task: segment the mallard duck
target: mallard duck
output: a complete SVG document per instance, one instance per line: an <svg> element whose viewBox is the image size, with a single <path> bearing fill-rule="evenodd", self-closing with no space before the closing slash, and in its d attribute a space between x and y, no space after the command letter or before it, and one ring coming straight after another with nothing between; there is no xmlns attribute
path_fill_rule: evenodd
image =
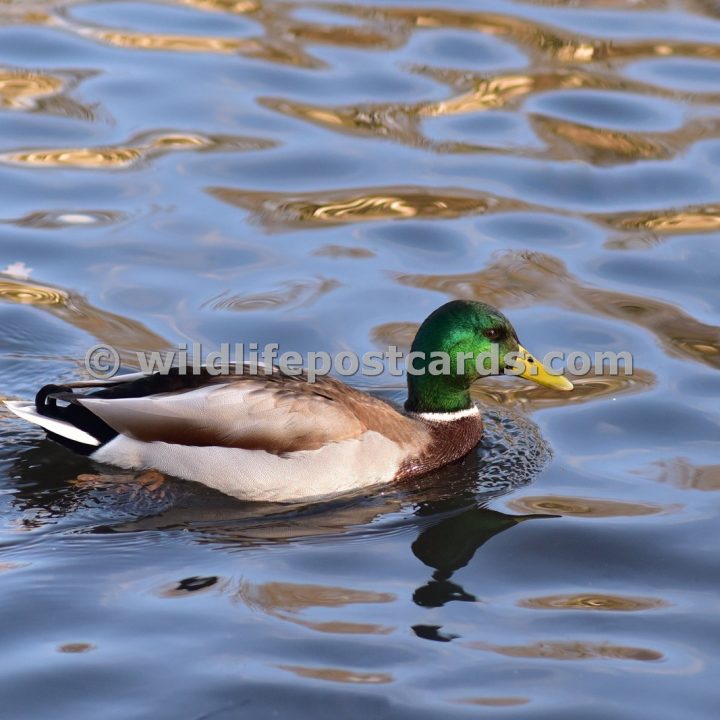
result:
<svg viewBox="0 0 720 720"><path fill-rule="evenodd" d="M275 368L272 374L241 374L238 369L227 375L179 373L176 368L167 374L117 376L109 380L43 386L33 403L10 401L5 403L14 414L44 428L50 438L97 461L129 469L155 469L166 474L198 482L244 500L298 501L419 476L464 457L480 442L483 430L481 412L471 399L469 388L481 376L474 360L497 344L500 358L515 351L526 364L522 377L557 390L572 390L572 384L562 376L551 374L519 344L515 329L501 312L481 302L452 301L435 310L421 325L412 345L414 373L407 376L408 396L403 410L327 376L310 383L306 375L288 375ZM432 374L430 364L438 351L446 353L451 360L448 374Z"/></svg>

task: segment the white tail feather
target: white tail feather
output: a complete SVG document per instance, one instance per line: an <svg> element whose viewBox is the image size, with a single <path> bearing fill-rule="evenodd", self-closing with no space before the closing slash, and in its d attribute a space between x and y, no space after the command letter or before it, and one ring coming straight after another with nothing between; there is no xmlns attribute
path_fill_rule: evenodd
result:
<svg viewBox="0 0 720 720"><path fill-rule="evenodd" d="M4 403L9 410L19 417L33 424L38 425L55 434L77 442L93 446L99 446L100 442L95 438L86 432L67 422L42 415L38 413L33 403L22 401L5 401Z"/></svg>

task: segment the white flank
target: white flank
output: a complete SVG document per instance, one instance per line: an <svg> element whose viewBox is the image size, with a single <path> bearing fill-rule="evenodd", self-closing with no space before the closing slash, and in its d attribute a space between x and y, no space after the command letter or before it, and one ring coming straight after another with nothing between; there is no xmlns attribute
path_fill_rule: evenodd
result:
<svg viewBox="0 0 720 720"><path fill-rule="evenodd" d="M359 437L327 445L316 450L291 452L284 455L276 455L258 450L211 446L189 446L159 442L141 442L121 434L91 454L91 459L129 469L153 469L188 480L196 481L232 496L247 500L285 502L315 499L330 494L340 493L391 481L407 453L381 434L369 431Z"/></svg>
<svg viewBox="0 0 720 720"><path fill-rule="evenodd" d="M472 407L460 411L441 413L410 413L415 417L431 422L451 422L468 417L476 416L480 414L480 411L478 407L473 405Z"/></svg>
<svg viewBox="0 0 720 720"><path fill-rule="evenodd" d="M100 442L91 435L69 423L39 414L33 404L25 401L5 401L5 405L13 413L19 417L29 422L40 426L49 431L66 438L77 442L93 446L99 446Z"/></svg>

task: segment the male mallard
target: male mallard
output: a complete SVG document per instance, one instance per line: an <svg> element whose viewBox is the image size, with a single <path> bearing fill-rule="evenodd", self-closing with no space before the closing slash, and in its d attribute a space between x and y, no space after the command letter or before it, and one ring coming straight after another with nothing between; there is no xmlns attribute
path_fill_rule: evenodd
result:
<svg viewBox="0 0 720 720"><path fill-rule="evenodd" d="M44 386L33 403L7 402L8 408L18 416L43 427L49 437L100 462L131 469L155 469L174 476L199 482L242 499L277 501L303 500L386 482L418 476L462 458L480 442L483 429L481 414L470 398L469 386L481 376L474 360L497 344L500 359L515 351L526 363L522 376L557 390L570 390L574 386L562 376L552 375L518 343L517 333L500 311L479 302L452 301L435 310L420 326L411 349L424 355L412 362L416 371L429 369L439 350L451 358L448 374L408 374L408 397L403 411L327 376L310 383L305 376L287 375L276 369L271 375L225 374L164 374L119 376L100 384L106 387L80 396L73 389L98 385L91 382Z"/></svg>

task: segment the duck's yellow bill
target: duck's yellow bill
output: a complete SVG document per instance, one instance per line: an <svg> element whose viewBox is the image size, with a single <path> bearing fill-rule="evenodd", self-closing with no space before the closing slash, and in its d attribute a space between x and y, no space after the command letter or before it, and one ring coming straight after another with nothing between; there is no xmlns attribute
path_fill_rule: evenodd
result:
<svg viewBox="0 0 720 720"><path fill-rule="evenodd" d="M547 369L530 353L523 346L518 346L518 360L523 363L524 369L519 376L534 382L540 385L561 391L569 391L574 388L573 384L563 376L549 373Z"/></svg>

